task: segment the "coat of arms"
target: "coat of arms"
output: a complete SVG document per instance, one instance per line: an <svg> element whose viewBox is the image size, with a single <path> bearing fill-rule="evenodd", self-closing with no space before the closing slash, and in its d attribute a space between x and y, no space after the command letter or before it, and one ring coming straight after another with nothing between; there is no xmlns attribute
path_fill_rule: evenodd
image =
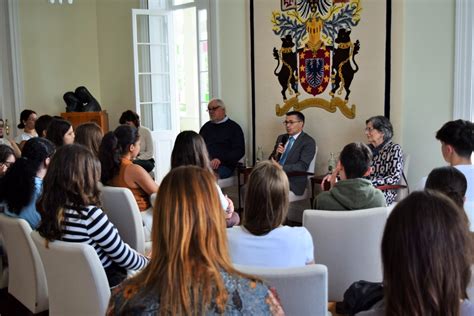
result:
<svg viewBox="0 0 474 316"><path fill-rule="evenodd" d="M361 8L359 0L281 0L281 11L274 11L272 15L273 33L281 38L281 49L273 48L273 56L277 61L277 65L274 71L280 85L283 105L276 105L276 114L282 117L292 106L296 111L309 107L316 107L323 108L330 112L335 112L338 107L347 118L355 118L356 105L348 106L351 83L359 69L355 57L358 53L360 48L359 39L354 42L350 39L351 30L359 24ZM325 99L321 96L329 88L327 95L330 99ZM298 100L305 95L309 95L305 100Z"/></svg>

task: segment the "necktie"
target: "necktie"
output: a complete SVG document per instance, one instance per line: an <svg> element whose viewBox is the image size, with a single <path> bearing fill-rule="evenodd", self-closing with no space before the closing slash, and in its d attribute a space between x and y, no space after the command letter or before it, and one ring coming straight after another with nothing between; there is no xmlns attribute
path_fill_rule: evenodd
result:
<svg viewBox="0 0 474 316"><path fill-rule="evenodd" d="M285 162L287 158L293 144L295 140L293 137L290 137L287 145L286 146L285 150L279 162L280 165L284 165Z"/></svg>

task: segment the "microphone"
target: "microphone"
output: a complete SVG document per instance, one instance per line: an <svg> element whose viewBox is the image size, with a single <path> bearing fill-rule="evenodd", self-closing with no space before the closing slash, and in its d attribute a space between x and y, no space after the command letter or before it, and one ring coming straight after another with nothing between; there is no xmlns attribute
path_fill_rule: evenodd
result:
<svg viewBox="0 0 474 316"><path fill-rule="evenodd" d="M289 135L287 134L285 134L278 137L280 138L277 141L278 145L279 144L285 145L289 138ZM277 162L279 161L282 155L282 153L275 153L274 158Z"/></svg>

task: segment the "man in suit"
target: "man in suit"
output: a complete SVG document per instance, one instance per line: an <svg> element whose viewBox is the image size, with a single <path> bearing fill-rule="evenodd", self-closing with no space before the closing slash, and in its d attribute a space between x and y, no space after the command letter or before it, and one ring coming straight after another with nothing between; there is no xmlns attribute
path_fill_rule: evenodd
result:
<svg viewBox="0 0 474 316"><path fill-rule="evenodd" d="M298 111L293 111L286 113L286 118L283 124L285 125L287 134L278 135L274 149L270 157L276 161L281 165L286 173L297 172L306 172L315 154L316 146L315 140L309 135L303 131L305 119L304 115ZM289 176L290 190L296 195L302 195L307 185L307 176Z"/></svg>

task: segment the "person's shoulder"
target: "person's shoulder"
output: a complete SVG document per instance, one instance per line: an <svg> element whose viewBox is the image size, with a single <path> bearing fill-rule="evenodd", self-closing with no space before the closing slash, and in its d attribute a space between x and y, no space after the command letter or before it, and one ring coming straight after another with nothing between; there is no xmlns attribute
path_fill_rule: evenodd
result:
<svg viewBox="0 0 474 316"><path fill-rule="evenodd" d="M287 226L283 226L279 228L283 229L282 230L282 232L286 232L288 235L292 235L296 238L301 239L305 239L309 238L310 239L312 238L310 233L306 227L295 227Z"/></svg>
<svg viewBox="0 0 474 316"><path fill-rule="evenodd" d="M221 274L225 284L228 292L234 292L236 291L249 293L250 291L254 295L259 295L266 296L268 292L269 288L261 281L254 279L249 278L236 274L231 274L225 271L224 270Z"/></svg>
<svg viewBox="0 0 474 316"><path fill-rule="evenodd" d="M474 305L470 300L466 299L462 302L461 307L460 316L474 315Z"/></svg>
<svg viewBox="0 0 474 316"><path fill-rule="evenodd" d="M316 143L314 138L310 135L307 132L303 131L300 136L301 137L306 141L307 141L311 142L315 144Z"/></svg>

